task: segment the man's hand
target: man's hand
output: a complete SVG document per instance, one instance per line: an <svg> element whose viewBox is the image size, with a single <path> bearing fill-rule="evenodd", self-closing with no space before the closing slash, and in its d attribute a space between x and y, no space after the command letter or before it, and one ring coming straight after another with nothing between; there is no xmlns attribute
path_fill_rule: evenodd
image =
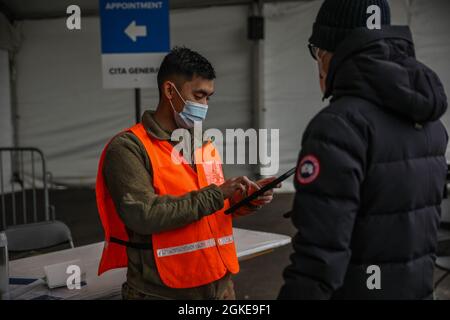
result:
<svg viewBox="0 0 450 320"><path fill-rule="evenodd" d="M274 193L273 189L270 189L260 196L251 202L252 205L259 206L263 206L270 203L273 199L273 195ZM268 178L267 178L256 181L256 184L261 188L267 184L275 180L277 178L275 177L270 177ZM281 183L280 183L273 188L281 188ZM249 194L249 195L254 192L257 190L252 190Z"/></svg>
<svg viewBox="0 0 450 320"><path fill-rule="evenodd" d="M219 188L222 192L224 199L229 199L233 197L237 194L241 194L246 195L248 190L259 190L260 187L254 182L250 180L245 176L241 176L243 177L238 177L226 180L224 183L219 186Z"/></svg>
<svg viewBox="0 0 450 320"><path fill-rule="evenodd" d="M274 192L272 188L261 195L257 198L250 202L250 205L244 206L239 209L235 212L233 214L234 217L240 216L244 216L253 213L259 209L263 206L269 203L273 200L273 194ZM236 193L231 200L232 204L236 203L240 201L245 197L260 189L260 188L276 179L276 177L271 177L256 181L256 187L253 185L246 193L242 194ZM281 183L274 187L279 188L281 187Z"/></svg>

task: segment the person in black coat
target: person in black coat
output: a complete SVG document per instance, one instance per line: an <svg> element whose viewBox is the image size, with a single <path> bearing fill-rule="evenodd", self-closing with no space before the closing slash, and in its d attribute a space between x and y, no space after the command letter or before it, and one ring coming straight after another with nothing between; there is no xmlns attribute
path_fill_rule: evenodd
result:
<svg viewBox="0 0 450 320"><path fill-rule="evenodd" d="M416 59L409 27L391 26L388 2L384 0L326 0L321 7L314 25L309 47L319 66L320 82L325 98L331 98L329 106L322 110L309 124L303 135L295 179L296 193L291 218L298 231L293 240L294 252L291 256L291 263L284 271L285 282L279 294L280 299L433 299L433 273L441 204L447 169L445 155L448 138L445 128L439 119L447 110L447 100L442 84L435 73ZM369 16L366 12L369 5L377 5L380 9L381 29L368 30L366 22Z"/></svg>

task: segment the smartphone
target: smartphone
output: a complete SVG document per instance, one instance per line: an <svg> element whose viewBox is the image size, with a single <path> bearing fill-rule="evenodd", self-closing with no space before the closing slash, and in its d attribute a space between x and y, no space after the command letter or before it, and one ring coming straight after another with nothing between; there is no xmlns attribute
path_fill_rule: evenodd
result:
<svg viewBox="0 0 450 320"><path fill-rule="evenodd" d="M253 193L232 206L225 211L225 214L230 214L232 213L241 207L248 204L255 199L269 190L272 189L277 186L277 185L291 176L296 172L296 168L294 167L276 179L262 187L262 188L258 190Z"/></svg>

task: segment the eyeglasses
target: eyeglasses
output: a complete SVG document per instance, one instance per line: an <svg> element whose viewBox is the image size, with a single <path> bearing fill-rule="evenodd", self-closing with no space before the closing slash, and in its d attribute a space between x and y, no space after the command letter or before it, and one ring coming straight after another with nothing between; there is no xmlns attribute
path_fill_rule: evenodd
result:
<svg viewBox="0 0 450 320"><path fill-rule="evenodd" d="M308 47L309 51L314 60L317 60L317 55L319 48L310 43L309 42Z"/></svg>

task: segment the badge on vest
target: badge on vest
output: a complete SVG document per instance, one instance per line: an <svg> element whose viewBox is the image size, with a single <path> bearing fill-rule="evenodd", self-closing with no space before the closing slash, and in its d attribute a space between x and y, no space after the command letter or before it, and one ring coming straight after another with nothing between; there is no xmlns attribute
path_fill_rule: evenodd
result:
<svg viewBox="0 0 450 320"><path fill-rule="evenodd" d="M203 163L203 167L205 172L206 178L208 183L211 184L221 185L224 181L224 177L222 172L220 163L216 161L204 161Z"/></svg>
<svg viewBox="0 0 450 320"><path fill-rule="evenodd" d="M297 180L300 184L307 184L311 183L315 180L316 180L319 174L320 170L320 165L319 161L315 156L311 155L305 155L301 160L297 168L296 176Z"/></svg>

